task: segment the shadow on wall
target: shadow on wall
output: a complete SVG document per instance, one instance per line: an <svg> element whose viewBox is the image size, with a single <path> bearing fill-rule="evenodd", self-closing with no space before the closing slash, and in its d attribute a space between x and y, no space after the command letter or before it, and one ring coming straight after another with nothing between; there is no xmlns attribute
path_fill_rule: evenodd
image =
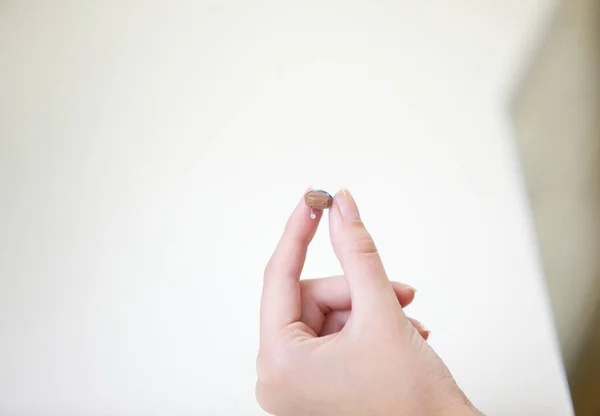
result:
<svg viewBox="0 0 600 416"><path fill-rule="evenodd" d="M512 111L523 172L525 178L554 316L577 415L600 415L600 302L600 2L596 0L567 0L561 6L543 44L535 55L512 106Z"/></svg>
<svg viewBox="0 0 600 416"><path fill-rule="evenodd" d="M574 404L577 415L600 415L600 301L597 301L588 333L583 338L583 347L571 373L570 384ZM600 2L592 1L593 9L589 11L594 23L592 32L594 41L593 46L597 54L593 57L595 64L595 88L591 91L596 97L600 97L600 44ZM600 104L594 108L595 121L590 132L590 139L596 143L600 142ZM600 249L595 255L595 277L597 286L600 286ZM596 163L593 168L595 180L592 184L597 190L600 186L600 163ZM596 209L596 221L600 222L600 209ZM600 152L596 152L596 161L600 160ZM600 234L600 226L593 231Z"/></svg>

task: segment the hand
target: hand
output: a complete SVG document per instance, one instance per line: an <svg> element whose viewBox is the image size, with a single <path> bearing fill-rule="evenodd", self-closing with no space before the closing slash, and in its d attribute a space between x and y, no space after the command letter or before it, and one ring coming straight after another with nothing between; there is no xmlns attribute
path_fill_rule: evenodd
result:
<svg viewBox="0 0 600 416"><path fill-rule="evenodd" d="M326 278L305 280L300 282L302 312L300 321L307 325L316 335L320 337L339 332L344 327L350 316L351 310L351 301L349 288L344 276L335 276ZM401 307L406 307L413 301L416 290L410 286L399 282L391 282L392 288ZM415 329L426 341L431 333L423 324L413 318L408 318Z"/></svg>
<svg viewBox="0 0 600 416"><path fill-rule="evenodd" d="M299 282L309 243L316 231L322 212L314 220L310 220L310 209L301 201L291 216L283 235L265 271L261 312L260 350L257 362L258 381L256 391L258 401L265 410L276 415L454 415L478 414L456 384L446 366L425 341L426 333L420 324L407 318L401 308L413 298L403 285L389 282L373 241L364 226L353 198L347 191L341 191L334 198L329 217L332 245L344 272L344 277Z"/></svg>

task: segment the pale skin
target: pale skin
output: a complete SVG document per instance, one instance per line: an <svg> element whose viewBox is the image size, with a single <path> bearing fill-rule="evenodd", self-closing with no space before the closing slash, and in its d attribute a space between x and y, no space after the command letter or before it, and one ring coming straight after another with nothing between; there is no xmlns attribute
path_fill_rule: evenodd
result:
<svg viewBox="0 0 600 416"><path fill-rule="evenodd" d="M394 415L432 415L447 416L480 415L457 385L446 366L426 341L430 332L419 322L406 316L402 308L413 300L415 292L411 286L389 280L373 240L362 222L354 199L346 189L335 195L329 214L331 243L343 270L343 276L299 281L309 245L317 229L322 213L311 219L310 208L301 201L290 216L282 237L265 270L261 310L260 349L257 361L257 380L256 394L259 404L269 413L280 416L311 415Z"/></svg>

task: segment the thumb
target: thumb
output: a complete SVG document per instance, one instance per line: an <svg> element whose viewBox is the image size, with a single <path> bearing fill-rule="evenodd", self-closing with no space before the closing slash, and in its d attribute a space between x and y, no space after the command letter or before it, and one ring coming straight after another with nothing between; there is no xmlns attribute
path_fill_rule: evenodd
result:
<svg viewBox="0 0 600 416"><path fill-rule="evenodd" d="M359 211L354 199L347 189L342 189L335 196L330 211L330 235L333 248L347 279L351 297L353 313L353 320L364 316L372 317L374 313L379 315L391 310L397 316L399 308L392 286L386 275L382 262L374 242L364 225L360 217Z"/></svg>

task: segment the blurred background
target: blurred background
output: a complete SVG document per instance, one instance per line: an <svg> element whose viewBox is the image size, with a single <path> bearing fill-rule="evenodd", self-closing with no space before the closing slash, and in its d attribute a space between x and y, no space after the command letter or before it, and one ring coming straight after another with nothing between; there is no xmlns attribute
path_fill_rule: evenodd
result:
<svg viewBox="0 0 600 416"><path fill-rule="evenodd" d="M517 140L524 172L542 260L575 409L577 415L600 415L600 0L567 0L562 2L537 52L531 58L531 64L516 95L513 108Z"/></svg>
<svg viewBox="0 0 600 416"><path fill-rule="evenodd" d="M204 61L188 60L186 47L200 43L204 38L190 40L185 33L195 36L202 32L196 16L165 11L166 7L144 4L143 11L150 10L150 18L132 12L135 2L109 7L101 3L65 2L57 4L0 1L0 88L0 115L0 198L5 198L0 207L14 217L3 213L1 220L10 219L0 225L0 255L7 256L0 259L0 297L4 287L4 297L0 309L7 316L18 308L10 303L18 292L8 279L16 276L35 277L43 272L56 271L45 287L36 282L39 297L32 297L28 285L23 283L23 292L39 306L50 299L48 293L55 291L54 300L60 312L72 319L72 312L81 310L73 299L79 301L82 294L93 294L102 290L106 291L96 306L97 310L115 312L114 321L101 318L77 321L72 332L65 332L57 345L61 347L68 334L78 341L79 330L90 322L106 322L105 333L112 334L114 326L122 329L121 339L128 340L133 328L138 331L131 339L144 342L155 327L139 327L139 322L147 322L142 312L130 322L123 324L113 289L136 288L137 282L122 281L114 270L130 273L131 247L138 247L133 258L146 259L153 248L163 256L162 233L181 243L168 253L181 268L181 275L190 274L190 282L195 282L196 271L202 267L195 262L195 246L188 242L204 243L199 236L205 229L201 219L193 225L181 220L180 229L174 228L168 218L194 217L204 205L187 192L195 182L191 171L201 178L203 171L195 172L197 161L191 149L199 153L205 150L225 153L225 146L213 144L206 150L197 135L202 123L221 127L220 120L203 121L197 118L198 91L206 93L206 89L221 101L200 101L200 108L209 114L212 108L221 105L226 109L229 100L243 98L239 107L263 110L248 113L247 121L238 122L240 130L224 122L231 130L221 134L225 137L241 137L248 134L247 125L253 125L255 114L268 114L277 101L279 85L268 87L274 77L270 72L271 47L267 43L269 24L277 28L278 21L265 12L260 21L268 29L255 28L253 20L249 18L245 29L232 35L228 27L223 30L222 21L228 22L235 13L214 8L228 19L207 18L206 27L216 33L221 30L226 34L218 45L227 45L244 59L238 60L236 53L231 60L217 48L206 48L213 54L211 63L221 63L223 67L206 65L208 72L203 67ZM405 60L398 60L395 68L383 59L379 65L383 79L399 74L401 97L407 100L406 113L421 110L427 126L431 125L430 141L452 157L452 165L471 165L457 172L492 171L486 164L497 148L489 148L480 135L499 134L499 138L488 138L491 143L502 142L498 126L486 119L478 120L477 114L496 113L496 107L486 108L477 113L482 107L481 103L495 102L513 82L512 75L518 73L509 106L516 145L529 199L530 214L534 222L541 262L545 275L564 363L577 415L600 416L600 290L600 0L549 0L480 2L476 0L452 3L436 2L398 2L397 16L385 26L395 29L402 24L406 25L397 40L400 47L380 44L392 38L379 34L363 47L375 63L389 52L386 47L393 46ZM333 126L317 133L332 137L340 134L338 121L355 111L339 105L347 85L362 79L370 92L373 88L373 78L360 78L354 72L345 80L338 80L338 65L361 70L354 64L355 54L350 47L347 51L334 48L320 50L313 45L321 45L323 38L338 42L337 33L330 31L326 19L321 22L310 13L291 19L292 13L284 13L289 22L302 26L311 19L320 32L312 38L298 37L297 41L306 55L311 57L316 49L321 55L315 67L304 76L305 84L288 81L301 76L292 72L286 85L298 97L303 97L303 86L309 85L316 90L331 91L329 101L324 100L321 107L313 102L311 93L290 108L300 108L304 115L308 113L323 126ZM0 365L0 387L27 386L32 383L40 388L32 393L24 389L14 389L26 393L23 400L29 401L31 396L46 394L51 397L52 389L64 391L65 397L47 399L69 404L73 399L70 389L44 383L48 379L30 380L25 377L21 380L3 376ZM314 148L322 148L318 166L329 166L330 160L337 155L337 148L328 141L322 143L307 123L299 123L293 130L312 154ZM243 165L249 155L271 148L265 144L263 148L241 147L238 159L210 163L205 160L207 172L212 173L219 168L228 173L235 168L245 176L252 175L250 168L258 169L250 163ZM159 275L162 271L150 265L142 270L138 264L133 270L139 271L139 282L164 296L164 292L169 290L174 303L179 304L182 296L193 298L185 284L179 292L171 288L172 278L167 272L169 285L151 286L146 277L151 274ZM86 364L91 350L102 358L120 350L121 345L97 342L103 333L96 327L89 337L93 342L73 351L84 351L78 359ZM278 124L289 126L296 118L296 113L289 110L289 117L272 121L266 116L253 139L264 137L265 131L278 139L280 131L289 132ZM256 90L267 95L262 104L254 98L255 91L248 81L254 74L233 84L226 78L240 73L242 64L252 66L256 62L256 78L266 80L263 84L257 83ZM92 387L112 387L115 382L109 370L98 360L97 378L90 381ZM439 165L427 146L423 145L422 155L436 179L449 173L443 169L432 171ZM239 359L238 366L246 362L245 374L249 383L254 383L253 351L248 351L248 357L231 354ZM41 366L51 367L46 373L52 375L64 373L66 369L58 364L55 368L39 355L39 362L31 361L31 375ZM355 20L350 20L339 39L354 39L362 45L363 37L356 29ZM12 250L28 260L30 253L47 255L39 265L24 267L18 256L8 257ZM250 33L256 37L258 45L266 44L263 49L256 48L262 55L244 54L246 37ZM257 303L260 282L245 282L244 290L238 290L240 298L246 292L254 296L243 296ZM408 58L413 41L405 35L420 34L424 52ZM119 242L128 249L110 268L100 260L113 258ZM286 213L278 207L265 215L261 207L261 216L273 219L276 226ZM138 305L140 311L155 311L155 305L139 294ZM184 378L180 386L175 385L173 391L180 389L191 397L197 395ZM0 342L11 326L8 318L0 317ZM25 234L23 228L35 237L20 240L21 246L15 245L10 235ZM296 68L303 55L289 54L289 62L278 56L292 68ZM481 189L490 190L486 181L474 194L484 201L494 201L494 195L481 197ZM381 97L396 96L390 93L387 84L382 84L382 95L373 99L373 103L381 103ZM326 10L325 17L333 19L342 5L338 3ZM446 113L452 114L446 124L432 122L431 116L436 110L440 115L437 119L444 121ZM427 292L427 276L422 280L424 298L436 296L434 289ZM141 155L136 145L148 140L156 140ZM414 177L420 179L423 167L419 158L414 164ZM423 134L397 136L416 143L424 138ZM166 138L177 136L181 148L168 147ZM331 182L338 186L339 178L346 180L352 172L339 172ZM48 310L39 307L37 322L44 324ZM172 345L165 341L153 350L172 352ZM184 75L199 83L184 83L176 72L182 67ZM165 318L161 324L174 336L173 323ZM194 5L188 4L190 10L212 9L201 2ZM214 293L225 292L226 282L216 282ZM418 84L424 79L431 79L432 83L428 92ZM393 135L388 131L379 131L381 149L386 147L384 134ZM344 56L347 60L328 62L329 54ZM281 157L281 168L299 162ZM89 269L96 273L81 279L78 271ZM58 152L46 140L55 133ZM247 337L251 338L255 331L251 325L244 325ZM370 24L379 27L382 14L367 15L376 16ZM142 216L136 204L153 207ZM131 367L129 354L115 354ZM59 362L71 362L74 358L67 351ZM296 178L300 186L305 186L306 175L302 173ZM123 295L120 301L128 307L131 302L131 296ZM541 35L529 36L530 29L536 31L538 26L543 27ZM133 133L139 133L139 142L126 142ZM234 215L224 216L222 227L226 228ZM427 253L430 244L414 248L420 253ZM217 384L214 391L224 391L230 386L227 379L222 388ZM66 230L57 225L61 219L73 228ZM68 303L61 298L69 289L73 291ZM146 391L140 390L138 401L147 401ZM249 198L254 190L242 189L242 197ZM63 280L64 287L56 284L62 276L70 276L72 280ZM426 234L419 225L410 235ZM495 215L491 203L474 207L483 207ZM479 288L498 291L484 281ZM263 166L264 176L269 178L271 166ZM502 392L494 391L492 395L505 402ZM37 338L31 337L28 345L37 348ZM237 181L233 173L229 176L231 189ZM181 369L187 369L191 363L181 359ZM207 76L214 76L214 82L201 84ZM166 382L157 389L164 395L165 386L174 385ZM31 213L13 201L21 202L23 207L35 206ZM223 246L230 250L232 243L223 238ZM344 132L346 141L352 135L354 128ZM231 208L215 207L215 215ZM61 141L66 136L79 140L67 143ZM535 45L521 45L525 40L534 39ZM186 314L193 317L197 310L190 307ZM87 235L89 229L95 230L95 240ZM357 16L362 15L361 7L353 6ZM507 153L501 155L503 159L514 154L500 146ZM133 401L129 393L123 395L123 401ZM2 275L2 266L14 273ZM101 349L107 345L116 349L107 352ZM231 372L239 373L239 368L231 364ZM371 124L365 122L365 131L371 132ZM215 247L215 241L209 241L207 250ZM113 287L107 284L107 276L113 278ZM434 281L431 286L444 285L444 281ZM137 130L137 124L147 126L147 130ZM39 205L26 204L29 200L40 201ZM64 210L65 205L77 207L72 211ZM460 129L462 121L472 130ZM57 244L61 237L71 244ZM534 274L527 276L529 284L534 281ZM410 152L405 160L400 160L409 166ZM476 159L468 159L470 155L485 155ZM374 188L370 183L361 188L369 190ZM404 129L410 120L400 120ZM20 353L23 346L18 344L14 350ZM135 158L138 164L131 167L130 160ZM56 218L54 222L46 222L45 217ZM251 391L245 401L253 402ZM467 95L462 85L471 86ZM19 303L18 307L25 310L30 307ZM274 226L273 239L280 230ZM453 45L456 49L447 48L443 42ZM354 134L362 140L362 130ZM414 97L422 98L416 107ZM284 155L285 145L277 150ZM473 382L472 388L477 389L479 382ZM439 189L447 189L442 180ZM258 259L257 268L262 267L262 260ZM46 332L41 332L40 340L47 336ZM23 353L23 362L31 356ZM162 74L173 76L165 81ZM518 194L511 187L509 195ZM219 265L227 264L226 260L220 259ZM357 154L360 162L363 147ZM55 165L51 163L52 155L56 157ZM186 357L179 349L177 356ZM86 105L95 110L86 112ZM88 405L84 396L80 402ZM480 126L489 127L484 133ZM551 17L546 23L549 8ZM212 301L207 294L206 304ZM303 151L301 145L294 152ZM206 189L216 191L209 184ZM182 246L185 256L178 251ZM218 352L222 347L212 346ZM143 246L148 239L152 244ZM221 77L227 81L219 84ZM88 229L77 224L89 225ZM281 180L289 181L289 175ZM47 330L41 324L39 330ZM28 188L23 183L33 185Z"/></svg>

